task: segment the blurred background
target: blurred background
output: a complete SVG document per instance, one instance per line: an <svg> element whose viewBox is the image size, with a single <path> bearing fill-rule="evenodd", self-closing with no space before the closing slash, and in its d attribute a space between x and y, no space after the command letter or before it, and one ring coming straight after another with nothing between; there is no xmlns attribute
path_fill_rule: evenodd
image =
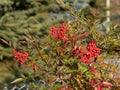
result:
<svg viewBox="0 0 120 90"><path fill-rule="evenodd" d="M56 23L62 22L64 17L69 16L66 12L64 8L60 7L55 1L56 0L0 0L0 88L2 88L7 85L9 85L11 81L20 76L21 71L22 73L22 68L19 68L18 70L19 65L17 63L13 58L13 54L12 52L13 48L17 48L18 47L17 44L20 39L21 41L25 38L22 36L24 36L28 29L29 29L32 35L42 37L47 34L50 26L55 24ZM102 11L101 14L101 18L103 18L103 23L106 22L107 18L107 10L110 14L109 15L110 20L108 21L111 23L120 25L120 0L107 0L109 1L110 1L108 5L106 0L78 0L78 2L74 8L77 10L84 9L87 7L89 8L90 7L95 9L99 9ZM64 2L68 2L72 4L75 0L64 0Z"/></svg>

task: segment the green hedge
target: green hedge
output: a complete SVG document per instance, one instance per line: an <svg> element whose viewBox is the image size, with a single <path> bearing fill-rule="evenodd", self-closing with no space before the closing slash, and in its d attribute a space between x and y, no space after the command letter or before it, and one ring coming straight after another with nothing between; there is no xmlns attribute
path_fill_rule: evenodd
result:
<svg viewBox="0 0 120 90"><path fill-rule="evenodd" d="M47 34L47 32L45 31L50 24L51 20L51 16L50 13L53 12L57 11L55 4L55 3L52 2L55 0L0 0L0 49L1 55L0 53L0 58L1 60L4 56L7 57L11 57L12 55L11 50L12 52L12 48L10 47L17 47L16 44L17 42L18 44L18 40L22 40L23 39L23 35L28 32L28 28L32 35L37 35L42 36L43 34Z"/></svg>

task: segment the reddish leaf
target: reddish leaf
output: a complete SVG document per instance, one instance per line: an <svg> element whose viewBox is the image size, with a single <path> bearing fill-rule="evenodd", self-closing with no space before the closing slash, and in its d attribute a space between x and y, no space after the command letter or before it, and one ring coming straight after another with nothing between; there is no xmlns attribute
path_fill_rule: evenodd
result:
<svg viewBox="0 0 120 90"><path fill-rule="evenodd" d="M102 90L102 84L101 83L97 86L97 90Z"/></svg>
<svg viewBox="0 0 120 90"><path fill-rule="evenodd" d="M94 68L90 68L90 70L96 77L98 74L98 73L96 69Z"/></svg>
<svg viewBox="0 0 120 90"><path fill-rule="evenodd" d="M66 88L64 87L62 88L56 89L59 90L66 90Z"/></svg>
<svg viewBox="0 0 120 90"><path fill-rule="evenodd" d="M93 86L96 84L97 84L97 83L96 79L93 79L90 81L90 85Z"/></svg>
<svg viewBox="0 0 120 90"><path fill-rule="evenodd" d="M88 35L89 33L90 32L85 32L81 34L80 34L79 38L80 36L80 40L81 38Z"/></svg>
<svg viewBox="0 0 120 90"><path fill-rule="evenodd" d="M95 62L91 62L93 63L90 63L90 67L94 66Z"/></svg>
<svg viewBox="0 0 120 90"><path fill-rule="evenodd" d="M57 89L58 90L75 90L73 88L69 87L65 87Z"/></svg>
<svg viewBox="0 0 120 90"><path fill-rule="evenodd" d="M108 86L112 86L114 85L108 82L103 81L105 82L101 83L105 86L110 87Z"/></svg>
<svg viewBox="0 0 120 90"><path fill-rule="evenodd" d="M50 78L49 79L49 83L51 83L55 81L56 79L56 77L52 77Z"/></svg>
<svg viewBox="0 0 120 90"><path fill-rule="evenodd" d="M95 83L96 85L97 83L96 79L92 79L90 82L90 90L94 90L95 89L94 87Z"/></svg>

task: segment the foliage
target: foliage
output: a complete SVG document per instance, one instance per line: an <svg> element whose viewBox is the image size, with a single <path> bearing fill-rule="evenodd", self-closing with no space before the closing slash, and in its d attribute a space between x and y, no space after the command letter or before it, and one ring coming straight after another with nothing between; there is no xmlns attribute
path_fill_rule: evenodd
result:
<svg viewBox="0 0 120 90"><path fill-rule="evenodd" d="M3 0L5 1L0 0L0 49L1 53L0 55L0 59L3 59L3 57L11 58L12 54L11 53L11 47L17 47L16 43L20 40L22 41L23 39L24 38L20 36L25 34L23 33L26 33L28 29L30 30L32 35L37 35L40 37L41 37L49 32L46 31L50 25L55 23L60 22L63 20L62 16L64 15L60 14L64 12L64 8L60 7L55 3L54 4L54 0ZM88 6L88 4L88 0L81 2L81 1L76 5L76 9L86 8L84 7ZM85 3L86 1L87 1L87 3ZM68 0L64 0L66 1Z"/></svg>
<svg viewBox="0 0 120 90"><path fill-rule="evenodd" d="M107 63L104 61L106 57L110 56L109 55L113 56L117 54L120 55L116 51L119 46L118 43L119 43L118 39L119 33L114 33L118 30L116 27L112 28L109 32L106 32L106 29L102 27L102 30L100 30L99 25L102 26L100 23L99 12L96 11L92 9L92 10L88 9L78 10L73 10L75 9L68 5L70 4L65 4L62 0L58 0L57 3L61 5L62 8L66 9L70 16L70 17L66 18L64 23L54 25L54 26L49 29L49 34L41 38L40 37L31 35L31 31L28 30L28 34L27 34L23 37L25 38L24 42L21 42L18 48L18 50L13 50L14 55L17 61L24 67L32 68L28 71L28 76L21 75L23 82L29 83L30 78L31 79L36 82L36 78L42 81L42 83L38 84L33 83L30 88L46 90L49 88L49 90L94 90L99 89L97 90L108 89L115 90L116 86L115 85L117 82L113 79L114 75L114 74L118 73L115 65ZM109 52L109 51L113 51L114 53Z"/></svg>
<svg viewBox="0 0 120 90"><path fill-rule="evenodd" d="M52 22L51 19L55 19L51 13L56 13L60 10L59 7L58 8L54 2L53 4L54 0L0 0L0 52L1 50L0 58L2 59L4 57L8 57L8 58L12 56L11 52L12 48L10 47L17 47L16 43L20 40L22 41L24 38L20 36L25 34L23 33L26 33L28 29L30 30L31 34L35 36L35 35L39 35L39 37L43 36L43 35L47 34L47 32L46 30L51 23ZM60 17L58 20L61 19Z"/></svg>

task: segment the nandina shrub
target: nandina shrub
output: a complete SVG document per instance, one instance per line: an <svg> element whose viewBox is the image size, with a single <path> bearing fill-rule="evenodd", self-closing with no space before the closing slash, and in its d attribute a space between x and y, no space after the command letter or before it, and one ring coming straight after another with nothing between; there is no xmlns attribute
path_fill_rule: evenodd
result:
<svg viewBox="0 0 120 90"><path fill-rule="evenodd" d="M117 70L115 66L111 64L106 63L103 61L107 55L107 51L104 50L105 49L107 50L107 44L105 43L107 38L108 32L107 34L103 34L97 30L97 23L99 20L94 15L89 17L75 11L75 12L71 10L73 16L74 14L75 16L72 20L66 19L66 21L62 23L52 26L49 30L49 34L42 38L32 36L28 30L29 34L26 34L24 44L17 49L19 50L13 50L14 55L16 59L20 64L21 66L26 67L24 68L29 67L30 70L28 71L29 75L28 77L22 76L24 80L24 82L29 82L30 77L33 81L36 81L36 77L42 82L38 84L31 85L30 88L45 90L98 90L109 89L113 90L115 85L115 83L113 77L113 73L117 73ZM94 17L91 20L90 17Z"/></svg>
<svg viewBox="0 0 120 90"><path fill-rule="evenodd" d="M81 33L81 31L76 31L75 28L77 27L73 27L73 23L71 22L65 22L60 25L55 27L53 25L50 29L50 34L43 39L39 39L32 37L32 36L26 39L26 44L28 48L29 49L25 49L25 51L21 51L13 50L14 55L17 61L20 62L20 65L26 67L31 67L31 70L32 68L34 74L33 77L39 77L39 79L43 81L48 88L51 88L48 90L55 90L53 89L62 90L95 90L97 87L97 90L101 90L104 88L110 88L112 87L114 83L110 82L113 80L108 76L107 75L109 74L109 70L105 70L107 69L103 67L102 66L99 61L100 61L102 57L101 54L102 53L102 49L97 46L97 44L96 40L92 38L90 33L89 31L85 31ZM62 82L60 83L55 83L58 78ZM38 86L37 88L42 88Z"/></svg>

